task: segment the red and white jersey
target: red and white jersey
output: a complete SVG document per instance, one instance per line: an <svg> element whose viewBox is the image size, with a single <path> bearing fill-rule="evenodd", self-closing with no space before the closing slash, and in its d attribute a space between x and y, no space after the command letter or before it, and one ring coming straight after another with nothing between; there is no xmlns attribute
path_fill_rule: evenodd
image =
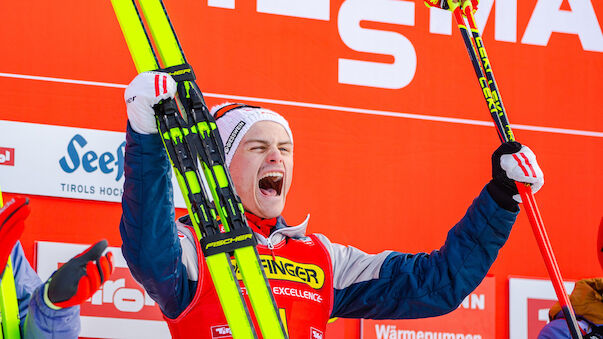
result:
<svg viewBox="0 0 603 339"><path fill-rule="evenodd" d="M258 251L273 294L286 329L291 339L323 339L326 325L332 310L334 297L332 264L330 254L316 235L303 236L307 220L302 225L276 230L267 239L258 234ZM195 297L185 311L176 319L165 318L170 328L173 338L232 338L230 331L207 267L198 245L194 240L192 230L180 228L180 235L183 248L183 262L187 267L189 279L198 281ZM245 295L246 291L237 269L237 276ZM247 308L251 311L249 300L246 295ZM255 319L252 315L257 332L260 333ZM237 265L233 258L233 264Z"/></svg>

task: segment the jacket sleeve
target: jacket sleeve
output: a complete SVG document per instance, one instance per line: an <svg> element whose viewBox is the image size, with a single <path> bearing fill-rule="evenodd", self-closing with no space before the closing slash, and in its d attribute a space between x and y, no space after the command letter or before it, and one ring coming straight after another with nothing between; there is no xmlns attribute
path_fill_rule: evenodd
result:
<svg viewBox="0 0 603 339"><path fill-rule="evenodd" d="M558 319L552 321L546 325L542 328L538 335L538 339L565 339L563 338L572 339L570 334L569 329L564 319Z"/></svg>
<svg viewBox="0 0 603 339"><path fill-rule="evenodd" d="M44 287L40 279L31 267L24 254L19 241L13 249L11 254L16 291L19 307L19 314L21 321L21 330L23 338L77 338L80 332L79 306L56 310L52 310L45 304L43 299Z"/></svg>
<svg viewBox="0 0 603 339"><path fill-rule="evenodd" d="M561 317L553 320L543 327L539 333L537 339L572 339L572 337L566 321L565 319ZM587 321L578 318L577 322L579 327L585 332L582 333L589 333L593 330L591 326Z"/></svg>
<svg viewBox="0 0 603 339"><path fill-rule="evenodd" d="M188 280L185 266L182 262L182 249L178 239L174 216L173 192L170 179L170 165L159 134L144 135L134 132L128 123L126 138L125 159L124 168L125 174L124 191L122 201L122 216L120 224L120 231L123 243L122 252L135 279L142 284L149 294L158 304L165 315L170 318L175 318L188 306L194 295L196 282Z"/></svg>
<svg viewBox="0 0 603 339"><path fill-rule="evenodd" d="M385 252L375 255L370 255L352 247L330 243L326 238L322 237L325 244L331 255L333 266L335 298L332 313L333 317L381 319L404 319L436 316L444 314L456 309L467 295L477 287L487 273L499 250L507 239L518 212L510 212L499 207L484 188L467 211L465 216L449 231L444 246L430 253L409 254L396 252Z"/></svg>

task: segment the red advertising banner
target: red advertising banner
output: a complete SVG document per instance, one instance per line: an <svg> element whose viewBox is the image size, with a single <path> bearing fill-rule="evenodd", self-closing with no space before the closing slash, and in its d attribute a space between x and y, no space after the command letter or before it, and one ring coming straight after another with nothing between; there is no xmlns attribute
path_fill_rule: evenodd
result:
<svg viewBox="0 0 603 339"><path fill-rule="evenodd" d="M163 321L163 317L159 309L156 304L145 291L133 278L128 268L116 267L114 272L111 276L95 294L91 298L81 306L81 314L87 316L113 317L116 318L153 320Z"/></svg>
<svg viewBox="0 0 603 339"><path fill-rule="evenodd" d="M557 300L554 288L550 280L542 279L513 277L509 279L509 304L510 338L517 339L536 339L540 331L549 321L548 313L550 308ZM567 293L570 294L574 286L574 282L568 282L564 282Z"/></svg>
<svg viewBox="0 0 603 339"><path fill-rule="evenodd" d="M81 305L80 313L82 328L80 335L84 337L97 338L170 338L169 331L159 308L142 287L133 279L119 248L111 247L107 250L113 253L115 270L109 279L104 282L103 286ZM61 265L90 245L50 242L37 242L36 255L36 269L40 277L45 280Z"/></svg>
<svg viewBox="0 0 603 339"><path fill-rule="evenodd" d="M500 144L459 32L449 12L426 8L421 0L165 0L165 5L209 106L231 101L263 106L282 113L289 121L295 140L295 174L283 215L290 224L298 224L310 213L309 232L326 234L335 244L352 245L370 254L389 249L406 253L428 252L443 246L446 236L491 177L491 153ZM119 231L123 174L123 136L127 120L123 89L137 75L110 1L32 1L4 1L0 13L0 46L7 46L0 55L0 182L6 201L17 194L30 196L32 211L21 239L27 257L32 260L35 240L62 243L92 243L104 237L116 248L122 243ZM476 16L516 138L535 151L547 181L536 196L563 278L573 280L602 274L597 255L597 230L602 221L603 189L603 115L601 111L603 56L603 0L481 0ZM498 278L493 297L495 324L491 327L497 339L520 338L511 335L507 276L548 276L526 215L521 212L506 243L488 274ZM113 298L120 307L149 307L126 278L120 275L104 298ZM103 301L102 305L86 305L86 309L112 307L123 312ZM334 328L346 328L345 323L334 322ZM187 213L177 208L177 216Z"/></svg>
<svg viewBox="0 0 603 339"><path fill-rule="evenodd" d="M547 324L549 320L548 313L549 309L556 303L556 300L527 298L527 313L528 317L527 322L528 327L527 330L528 338L537 338L539 334L543 327Z"/></svg>
<svg viewBox="0 0 603 339"><path fill-rule="evenodd" d="M442 339L446 338L455 339L488 339L495 338L495 277L486 277L482 282L463 302L454 312L441 316L432 318L405 320L362 320L362 339Z"/></svg>

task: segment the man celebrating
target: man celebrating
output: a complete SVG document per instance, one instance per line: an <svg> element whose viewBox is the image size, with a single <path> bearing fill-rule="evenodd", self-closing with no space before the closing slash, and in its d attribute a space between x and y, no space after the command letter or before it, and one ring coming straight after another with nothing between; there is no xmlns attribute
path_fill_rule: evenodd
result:
<svg viewBox="0 0 603 339"><path fill-rule="evenodd" d="M532 191L537 191L543 184L543 175L531 150L515 142L503 144L492 155L493 177L468 209L466 214L449 232L444 246L430 253L409 254L389 251L369 255L353 247L333 243L322 234L306 234L308 219L298 226L288 226L281 215L285 205L293 174L293 134L286 119L276 112L255 106L227 103L212 109L225 149L226 160L237 192L244 206L248 224L253 229L265 270L290 338L307 338L324 334L328 318L336 317L383 319L421 318L440 315L454 310L485 276L507 238L517 215L519 197L513 180L532 184ZM157 71L138 74L125 91L129 122L126 135L125 180L120 229L123 240L122 251L134 276L158 303L175 338L193 336L212 338L216 328L224 329L228 326L207 268L186 216L175 222L170 177L170 165L156 127L153 106L163 100L174 96L176 85L169 75ZM164 93L155 92L156 80L166 84Z"/></svg>

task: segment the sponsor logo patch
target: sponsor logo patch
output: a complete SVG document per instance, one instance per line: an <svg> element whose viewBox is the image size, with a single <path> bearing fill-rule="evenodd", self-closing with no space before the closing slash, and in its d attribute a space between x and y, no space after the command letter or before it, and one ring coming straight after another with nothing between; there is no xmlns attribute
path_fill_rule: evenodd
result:
<svg viewBox="0 0 603 339"><path fill-rule="evenodd" d="M228 154L232 146L238 135L239 134L246 123L244 121L240 121L235 127L231 133L229 137L224 146L225 153Z"/></svg>
<svg viewBox="0 0 603 339"><path fill-rule="evenodd" d="M311 334L310 339L323 339L324 336L322 331L316 329L312 327L311 328Z"/></svg>
<svg viewBox="0 0 603 339"><path fill-rule="evenodd" d="M212 326L211 329L212 335L212 339L227 338L232 338L232 335L231 330L228 325L222 325L218 326Z"/></svg>
<svg viewBox="0 0 603 339"><path fill-rule="evenodd" d="M272 289L273 295L283 295L296 298L300 298L310 300L318 303L322 303L323 299L321 295L317 293L314 293L310 291L294 288L274 286Z"/></svg>
<svg viewBox="0 0 603 339"><path fill-rule="evenodd" d="M325 274L322 268L313 264L298 263L288 259L278 256L274 258L270 255L260 255L261 261L268 279L274 279L290 281L304 283L315 289L319 289L324 285L325 279ZM237 271L237 279L242 280L236 261L233 258L232 262Z"/></svg>
<svg viewBox="0 0 603 339"><path fill-rule="evenodd" d="M295 241L299 241L307 245L313 246L314 244L312 238L306 236L304 237L293 239Z"/></svg>

